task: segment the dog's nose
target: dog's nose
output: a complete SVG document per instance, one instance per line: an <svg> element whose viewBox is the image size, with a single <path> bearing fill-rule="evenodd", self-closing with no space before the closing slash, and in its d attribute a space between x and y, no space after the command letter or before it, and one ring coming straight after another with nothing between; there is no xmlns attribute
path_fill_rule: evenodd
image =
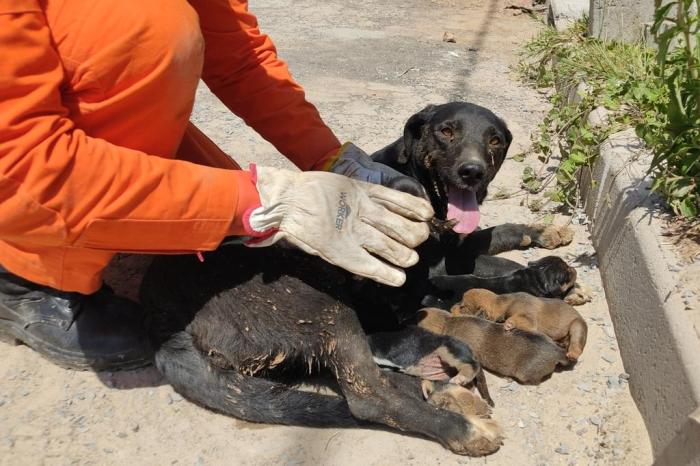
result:
<svg viewBox="0 0 700 466"><path fill-rule="evenodd" d="M457 171L462 180L469 185L473 185L479 182L484 178L485 174L485 170L483 166L479 164L471 162L467 162L460 165Z"/></svg>

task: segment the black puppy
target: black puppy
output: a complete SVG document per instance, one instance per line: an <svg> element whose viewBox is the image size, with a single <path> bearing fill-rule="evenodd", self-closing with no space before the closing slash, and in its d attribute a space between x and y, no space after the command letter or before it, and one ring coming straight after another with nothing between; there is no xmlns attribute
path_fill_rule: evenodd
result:
<svg viewBox="0 0 700 466"><path fill-rule="evenodd" d="M495 406L490 396L483 371L479 363L474 357L469 347L461 341L445 335L437 335L416 326L409 326L404 329L392 332L381 332L368 335L368 340L376 363L381 367L386 369L395 370L427 380L449 381L456 384L466 386L473 383L481 396L490 406Z"/></svg>
<svg viewBox="0 0 700 466"><path fill-rule="evenodd" d="M424 305L448 308L460 300L465 291L476 288L484 288L498 294L525 292L537 297L556 298L563 298L574 286L578 272L559 257L553 256L548 256L539 260L530 262L524 267L515 262L502 258L484 256L477 259L474 273L466 275L442 275L430 277L430 281L437 289L448 292L437 296L430 296L423 301Z"/></svg>
<svg viewBox="0 0 700 466"><path fill-rule="evenodd" d="M429 406L401 382L408 376L388 378L376 367L358 313L366 330L398 330L398 319L392 310L414 314L430 287L428 276L438 273L470 273L480 249L486 252L524 246L525 235L535 245L541 236L537 228L512 225L488 230L472 243L470 237L450 231L436 231L420 249L421 261L407 272L407 284L399 290L356 278L318 259L280 246L258 249L228 246L206 255L204 264L189 256L157 257L142 283L142 302L152 313L157 367L176 390L199 404L249 421L317 426L353 425L359 420L384 424L400 430L421 433L462 454L479 455L495 451L501 445L497 427L477 417L465 417ZM470 193L483 193L505 156L510 136L502 122L485 109L474 112L475 106L465 103L433 107L437 113L427 119L427 109L420 118L410 118L403 143L395 143L383 153L399 150L407 161L422 161L430 154L438 170L405 170L429 189L437 182L438 192L430 197L441 221L448 219L449 190L462 188ZM327 370L337 379L343 398L296 390L289 382L289 376ZM484 176L470 172L459 175L461 165L469 161L482 165ZM473 213L461 203L463 213L457 222L468 220ZM487 146L493 134L503 138L502 143ZM446 138L435 147L427 138Z"/></svg>

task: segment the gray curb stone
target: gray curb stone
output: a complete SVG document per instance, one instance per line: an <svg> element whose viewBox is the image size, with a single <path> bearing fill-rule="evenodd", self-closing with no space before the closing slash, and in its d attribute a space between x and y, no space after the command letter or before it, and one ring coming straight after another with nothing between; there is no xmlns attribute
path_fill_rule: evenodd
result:
<svg viewBox="0 0 700 466"><path fill-rule="evenodd" d="M589 0L551 0L549 6L548 21L559 31L563 31L570 27L574 22L589 13Z"/></svg>
<svg viewBox="0 0 700 466"><path fill-rule="evenodd" d="M652 157L631 129L613 135L601 145L599 157L593 169L583 173L582 186L586 212L591 220L590 228L593 242L598 255L602 278L625 369L630 375L630 391L646 423L657 464L681 465L700 464L700 336L700 309L686 309L672 271L677 270L677 259L670 250L661 243L661 222L658 216L658 200L650 194L650 184L645 175Z"/></svg>

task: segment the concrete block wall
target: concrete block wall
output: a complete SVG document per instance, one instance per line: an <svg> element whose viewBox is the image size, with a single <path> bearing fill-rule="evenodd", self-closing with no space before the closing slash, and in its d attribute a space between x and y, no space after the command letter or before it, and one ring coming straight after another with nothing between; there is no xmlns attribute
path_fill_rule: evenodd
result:
<svg viewBox="0 0 700 466"><path fill-rule="evenodd" d="M655 7L655 0L590 0L589 19L589 33L594 37L604 40L611 40L621 42L637 42L641 40L649 40L649 30L653 22Z"/></svg>

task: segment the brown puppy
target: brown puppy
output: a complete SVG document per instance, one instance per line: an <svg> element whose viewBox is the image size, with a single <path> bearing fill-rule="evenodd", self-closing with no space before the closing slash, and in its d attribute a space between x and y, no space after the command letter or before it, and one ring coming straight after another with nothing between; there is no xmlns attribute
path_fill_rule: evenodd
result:
<svg viewBox="0 0 700 466"><path fill-rule="evenodd" d="M445 383L439 384L431 380L421 380L421 386L423 395L427 402L439 408L455 412L464 416L473 415L485 418L490 418L491 413L491 409L485 400L465 387L451 383Z"/></svg>
<svg viewBox="0 0 700 466"><path fill-rule="evenodd" d="M486 289L473 289L464 293L462 301L452 307L450 312L454 315L471 315L481 317L497 322L504 322L505 330L517 329L529 332L538 332L547 335L567 349L566 357L571 361L576 361L582 353L586 343L587 335L587 324L580 314L570 305L558 299L540 298L521 292L498 295Z"/></svg>
<svg viewBox="0 0 700 466"><path fill-rule="evenodd" d="M467 343L482 366L492 372L512 378L523 384L538 384L551 374L560 365L565 366L570 364L563 349L545 335L525 332L516 329L507 332L502 324L471 316L453 316L448 312L434 308L426 308L417 313L418 326L435 333L447 335Z"/></svg>

